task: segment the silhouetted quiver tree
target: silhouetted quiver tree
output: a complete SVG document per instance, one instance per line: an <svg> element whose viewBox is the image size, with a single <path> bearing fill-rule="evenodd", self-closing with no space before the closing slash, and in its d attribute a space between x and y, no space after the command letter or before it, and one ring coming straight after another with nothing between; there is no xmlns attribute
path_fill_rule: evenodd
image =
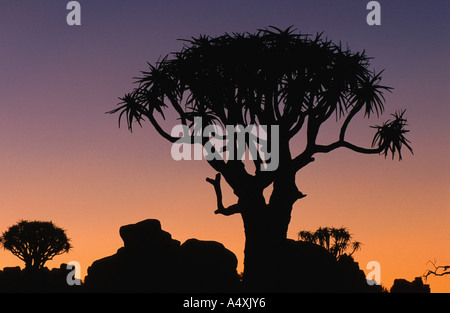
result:
<svg viewBox="0 0 450 313"><path fill-rule="evenodd" d="M360 111L365 117L378 116L384 112L384 92L392 89L380 84L382 74L369 70L369 59L364 52L352 52L325 39L321 35L313 36L296 33L290 28L283 30L271 27L253 34L227 34L216 37L202 36L188 40L180 52L170 54L153 65L136 80L137 86L133 91L122 97L118 107L108 113L120 112L119 121L124 117L131 131L135 121L140 125L147 119L162 137L171 142L179 142L181 138L172 136L161 121L167 116L166 110L171 109L180 123L193 130L198 126L194 122L194 118L201 117L203 122L201 132L208 124L223 125L277 125L279 129L279 167L274 171L260 170L266 163L260 154L253 160L256 170L252 174L242 160L211 159L207 161L218 173L215 179L207 179L216 189L218 208L216 212L224 215L241 214L244 225L246 238L244 279L247 283L259 286L270 285L271 279L268 269L282 266L276 258L285 240L294 202L306 196L296 187L295 177L297 172L314 160L314 154L332 152L340 147L364 154L399 154L404 144L411 150L404 135L407 131L403 112L395 113L392 120L380 126L375 126L377 131L370 148L362 147L349 142L346 135L349 124ZM318 142L317 138L322 125L331 118L335 119L342 124L336 141L325 145ZM231 187L238 199L237 203L227 208L223 207L220 183L221 175ZM305 128L306 144L300 154L292 155L290 147L291 140ZM273 190L267 202L263 195L263 191L272 184ZM203 146L209 138L203 138Z"/></svg>
<svg viewBox="0 0 450 313"><path fill-rule="evenodd" d="M8 229L0 238L0 242L4 248L8 250L20 259L25 262L25 269L30 270L37 270L42 269L47 261L58 255L68 252L72 248L67 237L64 230L56 226L52 222L42 221L30 221L22 220Z"/></svg>
<svg viewBox="0 0 450 313"><path fill-rule="evenodd" d="M306 242L310 242L318 245L324 248L328 251L338 260L342 255L346 254L350 256L355 252L360 249L361 243L357 241L353 241L351 235L346 228L321 227L314 232L306 231L300 231L298 234L298 239Z"/></svg>

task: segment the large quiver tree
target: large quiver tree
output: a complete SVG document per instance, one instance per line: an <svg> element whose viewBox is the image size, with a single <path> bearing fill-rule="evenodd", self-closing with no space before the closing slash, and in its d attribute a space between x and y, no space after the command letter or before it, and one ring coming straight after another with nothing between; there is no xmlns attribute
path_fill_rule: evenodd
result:
<svg viewBox="0 0 450 313"><path fill-rule="evenodd" d="M270 285L276 277L270 269L282 266L282 261L276 258L284 244L294 202L306 196L296 188L295 174L314 160L314 154L327 153L340 148L349 149L362 154L398 154L400 159L403 145L411 150L405 135L406 120L402 111L395 113L392 119L380 126L374 126L376 130L371 147L362 147L347 141L347 130L350 123L359 112L368 118L381 115L384 110L384 93L392 88L380 85L381 73L369 70L369 59L364 52L353 52L325 39L321 35L313 36L296 33L290 28L283 30L272 27L253 34L227 34L217 37L202 36L187 41L180 52L170 54L153 65L136 80L137 86L132 92L122 97L118 107L109 113L120 112L119 121L125 116L130 131L136 121L140 126L144 120L148 120L161 136L173 143L186 141L186 137L178 138L162 126L161 119L174 114L180 123L191 130L198 126L194 119L202 118L202 130L208 125L277 125L279 134L277 140L279 156L276 170L263 170L267 164L260 152L254 159L255 171L250 171L243 161L235 158L211 159L207 161L219 174L213 179L206 179L213 185L216 192L218 207L215 213L226 215L241 214L244 224L246 240L245 246L244 279L249 285L257 286ZM317 138L323 124L330 119L335 119L341 126L335 142L325 145L318 143ZM238 202L227 208L223 206L220 182L222 176L238 198ZM294 136L304 133L306 144L298 155L292 155L291 146ZM272 184L273 188L268 202L263 195L263 191ZM208 138L203 138L202 144L207 144ZM196 142L196 138L188 138L191 142ZM192 137L198 132L190 131ZM173 113L164 113L171 108Z"/></svg>

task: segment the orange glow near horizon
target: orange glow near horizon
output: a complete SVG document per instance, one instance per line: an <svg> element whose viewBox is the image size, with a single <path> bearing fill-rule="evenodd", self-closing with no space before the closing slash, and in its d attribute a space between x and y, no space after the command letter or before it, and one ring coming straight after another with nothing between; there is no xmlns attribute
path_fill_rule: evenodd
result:
<svg viewBox="0 0 450 313"><path fill-rule="evenodd" d="M429 259L440 265L450 265L450 207L449 88L449 50L448 3L437 3L399 5L396 1L382 3L382 25L371 27L366 24L365 2L360 8L354 2L290 1L265 2L254 6L245 1L199 1L194 4L188 1L166 2L140 1L138 6L112 0L106 5L100 1L82 1L82 26L76 28L65 25L65 6L58 7L55 1L5 1L1 3L0 89L0 234L19 220L50 220L67 231L73 246L71 253L57 256L45 265L50 269L71 261L80 262L83 280L91 263L114 253L124 245L119 235L119 227L151 218L160 220L162 228L182 243L190 238L218 241L237 255L239 272L243 270L244 231L241 217L215 215L216 201L213 187L204 180L216 174L205 161L174 161L170 154L170 144L158 135L149 122L129 133L124 126L118 130L117 115L104 115L118 103L117 98L133 89L133 78L166 53L179 50L182 44L176 39L207 34L218 34L251 31L273 24L281 28L293 25L304 33L322 32L333 41L348 44L352 51L365 51L372 59L370 69L384 69L382 83L396 89L386 95L385 114L379 119L356 118L348 130L349 140L369 148L374 131L369 126L383 123L397 110L405 109L414 155L405 150L402 162L376 155L363 155L343 149L316 156L316 160L297 173L297 187L308 196L295 204L288 234L289 238L296 239L299 230L315 230L320 226L347 227L355 239L364 245L353 256L367 275L367 262L376 261L381 264L381 284L389 290L397 277L412 281L430 268ZM428 277L431 292L450 292L450 275L442 277ZM22 262L8 251L0 248L0 267L23 266ZM327 130L320 135L321 144L328 144L337 138L333 117ZM228 187L223 186L225 206L237 201Z"/></svg>
<svg viewBox="0 0 450 313"><path fill-rule="evenodd" d="M123 244L118 232L120 226L151 218L160 219L163 228L182 243L189 238L219 241L236 254L239 261L238 271L242 271L244 241L243 226L239 216L227 217L215 214L215 194L205 177L213 177L214 173L204 161L174 161L170 159L170 144L165 142L162 149L148 145L145 153L131 152L134 145L143 145L151 138L155 141L161 140L148 128L130 134L124 132L116 135L123 140L136 137L138 142L122 143L130 149L111 149L113 154L104 159L96 152L88 156L73 155L59 165L57 160L48 160L38 170L23 170L23 177L16 174L16 182L1 183L1 189L5 191L1 204L11 209L2 218L0 225L2 231L20 219L54 220L55 224L66 229L74 248L69 254L58 256L47 264L49 268L74 260L81 264L83 279L93 261L114 254ZM297 239L298 230L314 230L321 226L348 227L355 239L363 243L362 249L353 256L367 274L366 263L377 260L381 265L382 285L389 289L395 278L404 278L410 281L426 272L428 260L435 259L443 265L450 256L444 248L450 238L447 231L448 217L445 177L437 173L434 182L426 182L425 173L410 172L414 163L421 164L421 150L419 145L414 156L406 156L402 162L387 160L379 156L365 156L343 150L330 155L319 156L315 162L298 173L297 182L300 189L309 196L295 204L288 235L292 239ZM448 277L429 277L432 292L449 292ZM22 265L20 261L7 251L0 251L1 267ZM224 204L232 204L236 199L228 187L224 187ZM10 167L6 171L20 172L20 161L16 168ZM438 208L429 216L426 206ZM441 217L436 219L436 211Z"/></svg>

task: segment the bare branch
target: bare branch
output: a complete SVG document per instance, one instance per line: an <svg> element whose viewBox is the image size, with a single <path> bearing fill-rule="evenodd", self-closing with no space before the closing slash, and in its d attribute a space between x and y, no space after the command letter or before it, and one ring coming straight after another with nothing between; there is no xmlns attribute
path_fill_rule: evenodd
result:
<svg viewBox="0 0 450 313"><path fill-rule="evenodd" d="M303 125L305 118L306 115L304 114L300 114L298 117L298 119L294 126L289 130L289 138L293 138L301 129Z"/></svg>
<svg viewBox="0 0 450 313"><path fill-rule="evenodd" d="M310 163L315 161L315 160L312 156L311 158L312 153L310 153L308 149L304 149L306 150L293 159L293 162L292 160L294 170L297 171L304 167Z"/></svg>
<svg viewBox="0 0 450 313"><path fill-rule="evenodd" d="M241 210L238 204L231 205L230 207L226 208L224 206L222 200L222 193L220 185L221 174L217 172L215 179L207 178L206 177L206 181L213 185L214 187L217 199L217 205L218 209L213 213L218 214L222 214L226 216L232 215L237 213L241 213Z"/></svg>
<svg viewBox="0 0 450 313"><path fill-rule="evenodd" d="M439 276L450 275L450 265L438 266L436 266L436 260L432 261L430 259L427 263L427 264L430 263L433 265L434 269L432 271L431 269L427 270L425 274L422 276L426 279L425 280L427 279L429 275Z"/></svg>
<svg viewBox="0 0 450 313"><path fill-rule="evenodd" d="M149 120L160 135L167 140L173 143L182 138L179 137L174 137L167 133L159 124L154 117L152 113L149 113L145 115L147 116Z"/></svg>
<svg viewBox="0 0 450 313"><path fill-rule="evenodd" d="M223 210L224 208L222 200L222 194L220 184L221 173L217 173L215 179L207 178L206 177L206 181L213 185L214 187L217 198L217 204L218 210Z"/></svg>
<svg viewBox="0 0 450 313"><path fill-rule="evenodd" d="M183 125L187 125L186 122L186 114L181 107L179 103L173 96L169 95L167 95L167 96L170 101L172 105L175 109L179 115L181 121Z"/></svg>
<svg viewBox="0 0 450 313"><path fill-rule="evenodd" d="M350 143L346 141L342 141L340 140L338 141L333 143L329 145L323 146L325 145L315 145L314 148L314 152L317 153L327 153L332 151L338 148L343 147L347 148L356 152L366 154L378 154L382 152L384 148L385 147L381 146L377 148L372 148L372 149L360 147Z"/></svg>
<svg viewBox="0 0 450 313"><path fill-rule="evenodd" d="M364 103L362 103L359 105L354 106L344 121L344 123L342 124L339 136L339 140L343 142L345 138L345 134L348 126L353 117L362 109L363 105L362 104Z"/></svg>

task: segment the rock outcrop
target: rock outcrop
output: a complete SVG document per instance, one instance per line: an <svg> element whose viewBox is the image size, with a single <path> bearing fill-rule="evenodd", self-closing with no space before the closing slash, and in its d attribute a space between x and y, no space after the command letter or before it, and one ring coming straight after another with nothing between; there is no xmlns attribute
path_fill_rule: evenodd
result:
<svg viewBox="0 0 450 313"><path fill-rule="evenodd" d="M160 221L153 219L148 219L135 224L126 225L121 227L119 232L124 244L115 254L96 261L88 268L88 275L85 280L85 286L89 291L144 292L172 292L195 291L203 292L212 291L222 291L234 289L239 285L239 279L236 271L237 263L237 257L220 243L212 241L203 241L191 238L181 245L179 241L172 239L171 234L161 229Z"/></svg>
<svg viewBox="0 0 450 313"><path fill-rule="evenodd" d="M424 284L421 277L416 277L414 281L410 282L405 279L395 279L393 285L390 290L391 293L430 293L430 287L428 284Z"/></svg>
<svg viewBox="0 0 450 313"><path fill-rule="evenodd" d="M240 282L236 269L238 262L235 254L218 242L189 239L181 245L179 241L172 238L171 234L162 229L159 220L149 219L138 223L122 226L119 232L124 244L115 254L96 261L88 268L88 275L85 279L85 291L142 292L213 292L258 291ZM368 286L365 275L351 256L342 256L338 261L325 249L315 244L299 241L287 240L285 246L278 251L278 266L267 268L267 277L271 281L270 292L381 292L380 286Z"/></svg>

